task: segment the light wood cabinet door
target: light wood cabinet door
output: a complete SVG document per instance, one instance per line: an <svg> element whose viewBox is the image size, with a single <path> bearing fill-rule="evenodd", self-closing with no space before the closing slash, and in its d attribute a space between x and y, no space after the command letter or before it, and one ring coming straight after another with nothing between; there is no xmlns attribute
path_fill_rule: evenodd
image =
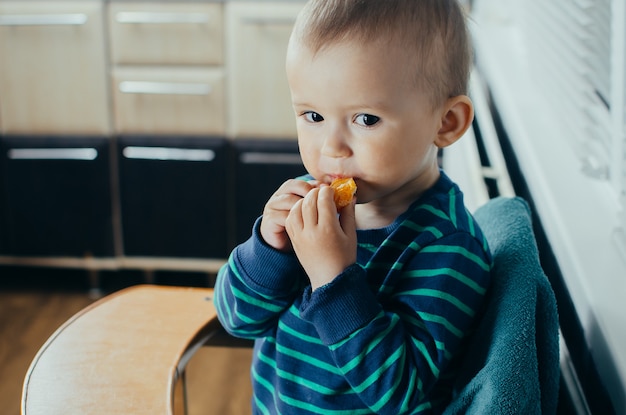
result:
<svg viewBox="0 0 626 415"><path fill-rule="evenodd" d="M273 139L296 138L295 119L285 72L286 49L294 22L304 3L296 2L234 2L226 4L227 39L228 101L228 111L230 119L230 135L236 138L268 138Z"/></svg>
<svg viewBox="0 0 626 415"><path fill-rule="evenodd" d="M82 134L105 135L110 132L110 120L108 104L107 81L102 1L84 0L80 1L0 1L0 118L2 122L2 132L6 134Z"/></svg>
<svg viewBox="0 0 626 415"><path fill-rule="evenodd" d="M148 64L163 65L167 64L180 65L221 65L223 61L223 7L221 3L149 2L124 2L112 2L109 7L109 19L112 62L117 65Z"/></svg>
<svg viewBox="0 0 626 415"><path fill-rule="evenodd" d="M225 128L224 93L224 70L220 67L115 67L113 71L112 81L114 104L115 131L120 134L171 134L206 135L224 135Z"/></svg>

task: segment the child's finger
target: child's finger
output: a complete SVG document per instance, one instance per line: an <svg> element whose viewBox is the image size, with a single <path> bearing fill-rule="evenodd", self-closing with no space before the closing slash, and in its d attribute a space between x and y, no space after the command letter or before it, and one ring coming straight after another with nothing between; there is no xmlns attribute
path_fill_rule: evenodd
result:
<svg viewBox="0 0 626 415"><path fill-rule="evenodd" d="M304 223L313 224L318 224L318 210L317 203L320 190L321 189L317 188L310 191L304 198L302 202L302 216Z"/></svg>
<svg viewBox="0 0 626 415"><path fill-rule="evenodd" d="M304 199L300 199L293 205L285 221L285 226L288 234L292 234L299 231L303 228L304 224L302 213L302 207Z"/></svg>
<svg viewBox="0 0 626 415"><path fill-rule="evenodd" d="M264 215L270 210L286 211L287 213L297 201L306 196L314 186L304 181L300 180L290 179L283 183L270 198L265 207Z"/></svg>
<svg viewBox="0 0 626 415"><path fill-rule="evenodd" d="M336 221L337 211L334 201L334 191L330 186L324 185L319 189L319 193L317 202L318 206L318 214L320 222L323 221Z"/></svg>
<svg viewBox="0 0 626 415"><path fill-rule="evenodd" d="M289 179L282 184L277 190L274 195L286 194L284 193L296 195L302 197L306 196L310 190L315 188L317 184L296 179Z"/></svg>

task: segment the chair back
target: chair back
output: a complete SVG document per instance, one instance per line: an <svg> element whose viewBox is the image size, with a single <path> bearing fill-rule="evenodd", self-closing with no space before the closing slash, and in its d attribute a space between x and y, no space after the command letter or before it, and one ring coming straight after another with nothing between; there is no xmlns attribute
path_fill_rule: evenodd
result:
<svg viewBox="0 0 626 415"><path fill-rule="evenodd" d="M494 259L492 278L483 315L475 333L469 341L469 348L455 387L453 400L445 414L551 414L556 413L560 377L559 366L558 314L554 293L541 267L528 204L519 197L500 197L491 200L476 210L474 215L486 237Z"/></svg>

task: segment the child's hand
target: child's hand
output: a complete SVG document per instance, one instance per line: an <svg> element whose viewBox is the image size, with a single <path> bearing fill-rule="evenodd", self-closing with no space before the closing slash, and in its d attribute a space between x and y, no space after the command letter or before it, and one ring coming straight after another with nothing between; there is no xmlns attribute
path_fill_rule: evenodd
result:
<svg viewBox="0 0 626 415"><path fill-rule="evenodd" d="M276 249L284 252L288 252L292 249L290 241L285 229L285 221L294 204L306 196L309 191L317 186L317 182L308 182L301 180L292 179L283 183L280 187L270 198L265 206L262 219L260 226L260 232L262 237L266 243Z"/></svg>
<svg viewBox="0 0 626 415"><path fill-rule="evenodd" d="M356 252L357 242L356 238L355 205L354 201L349 205L342 209L338 220L337 211L333 198L333 189L326 185L311 190L305 197L294 204L286 220L286 229L298 259L309 277L313 290L330 282L346 268L356 262Z"/></svg>

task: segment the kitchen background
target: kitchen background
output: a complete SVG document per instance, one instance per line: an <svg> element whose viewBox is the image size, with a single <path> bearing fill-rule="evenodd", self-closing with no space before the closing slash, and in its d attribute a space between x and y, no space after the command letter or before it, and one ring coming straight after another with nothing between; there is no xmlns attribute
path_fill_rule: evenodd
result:
<svg viewBox="0 0 626 415"><path fill-rule="evenodd" d="M4 305L26 303L20 293L37 292L32 303L41 305L41 312L62 314L59 308L45 308L42 295L49 292L105 294L123 286L144 282L209 286L232 246L246 238L267 197L284 179L303 173L295 141L295 128L283 66L287 38L302 1L0 0L0 294ZM621 0L476 0L464 2L470 11L477 60L470 91L476 107L476 122L465 138L443 153L443 165L464 190L472 210L496 195L521 195L531 202L544 267L557 295L561 320L563 413L626 413L626 314L623 300L626 290L626 4ZM7 360L14 344L1 329L0 356ZM51 331L62 321L45 313L18 321L47 321ZM81 294L72 313L84 305ZM40 346L30 337L32 353ZM20 330L15 321L5 326Z"/></svg>
<svg viewBox="0 0 626 415"><path fill-rule="evenodd" d="M0 116L1 146L0 263L85 268L93 271L126 269L215 271L234 245L247 237L253 220L260 213L266 197L287 177L304 173L295 142L295 126L283 68L287 39L302 2L139 2L91 1L0 1Z"/></svg>
<svg viewBox="0 0 626 415"><path fill-rule="evenodd" d="M302 2L120 1L82 0L49 1L0 0L0 378L0 414L18 415L23 378L36 351L61 323L99 296L122 287L143 282L208 286L234 244L246 238L266 199L285 178L304 173L295 142L295 126L283 67L288 36ZM187 365L188 414L241 414L249 408L250 390L248 375L250 349L202 348Z"/></svg>

